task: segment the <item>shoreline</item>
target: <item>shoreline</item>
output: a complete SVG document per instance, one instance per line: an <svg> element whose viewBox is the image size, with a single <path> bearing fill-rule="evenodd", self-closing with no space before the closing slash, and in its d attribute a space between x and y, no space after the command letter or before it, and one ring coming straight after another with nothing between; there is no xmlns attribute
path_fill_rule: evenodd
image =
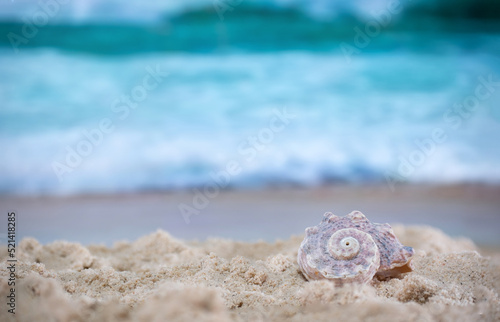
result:
<svg viewBox="0 0 500 322"><path fill-rule="evenodd" d="M185 191L149 192L123 194L25 197L19 196L0 196L3 211L17 211L20 238L33 237L43 243L59 240L67 240L85 244L111 244L119 240L131 241L157 230L162 229L183 240L204 240L211 237L248 241L286 239L293 235L301 235L305 228L317 224L324 212L330 211L342 217L353 210L360 210L375 222L387 222L391 224L426 225L435 227L454 237L464 237L472 239L477 245L495 248L500 247L500 237L497 233L500 223L500 186L469 184L456 185L401 185L393 192L385 185L344 185L305 189L301 188L257 190L223 190L200 210L193 203L194 192ZM189 216L189 224L179 209L180 204L190 207L198 212Z"/></svg>

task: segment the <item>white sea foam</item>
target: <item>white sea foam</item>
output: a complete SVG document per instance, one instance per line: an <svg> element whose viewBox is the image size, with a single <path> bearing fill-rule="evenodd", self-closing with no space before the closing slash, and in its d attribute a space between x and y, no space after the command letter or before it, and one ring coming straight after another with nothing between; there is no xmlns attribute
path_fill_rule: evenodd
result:
<svg viewBox="0 0 500 322"><path fill-rule="evenodd" d="M160 55L140 55L110 58L69 54L46 50L34 50L17 54L3 52L0 68L3 103L0 112L0 190L4 193L65 193L135 191L145 189L173 189L204 185L211 182L210 172L224 170L230 160L236 160L243 171L231 178L230 187L260 187L270 185L318 185L333 181L362 182L385 182L385 174L399 172L400 158L407 159L419 148L414 140L428 140L436 128L442 129L448 137L403 180L411 182L500 182L500 152L496 147L500 131L500 121L491 111L500 104L500 87L457 127L444 119L446 111L473 93L479 82L477 76L500 75L499 65L491 64L494 58L483 55L461 54L449 57L403 53L364 55L347 67L340 54L325 53L289 52L261 54L202 55L190 54ZM74 148L85 138L81 131L95 129L103 118L110 118L114 127L82 162L60 181L53 169L53 162L66 163L67 147ZM146 73L146 66L158 66L170 74L122 121L111 109L111 104L139 84ZM260 151L241 153L241 146L248 148L247 140L269 126L274 110L285 108L296 116Z"/></svg>

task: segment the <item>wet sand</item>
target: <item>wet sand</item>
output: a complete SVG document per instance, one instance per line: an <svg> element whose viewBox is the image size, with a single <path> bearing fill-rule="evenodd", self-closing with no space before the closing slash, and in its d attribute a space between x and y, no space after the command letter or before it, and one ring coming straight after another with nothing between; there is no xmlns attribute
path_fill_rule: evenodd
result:
<svg viewBox="0 0 500 322"><path fill-rule="evenodd" d="M61 240L78 242L85 245L103 243L109 246L118 240L133 240L159 229L167 230L175 237L187 240L203 240L209 237L220 237L244 241L288 239L292 235L302 234L306 227L317 224L322 214L327 211L343 216L354 210L360 210L375 222L383 222L434 226L453 236L462 236L470 238L477 244L493 247L500 246L500 187L479 185L432 186L400 185L393 193L388 186L343 186L314 189L286 189L262 191L226 191L209 200L208 204L196 214L189 216L187 224L178 206L182 204L195 208L192 199L197 195L191 191L177 192L61 197L0 197L0 201L3 211L16 211L18 220L18 233L20 238L33 237L43 243Z"/></svg>

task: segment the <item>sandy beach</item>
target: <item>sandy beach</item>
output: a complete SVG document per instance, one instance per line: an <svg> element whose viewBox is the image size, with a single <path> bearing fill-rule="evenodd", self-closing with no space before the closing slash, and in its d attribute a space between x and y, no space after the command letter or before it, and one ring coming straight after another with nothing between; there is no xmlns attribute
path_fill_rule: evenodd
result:
<svg viewBox="0 0 500 322"><path fill-rule="evenodd" d="M389 280L373 280L369 285L349 285L337 288L331 281L307 282L300 272L296 262L296 252L302 237L298 236L273 243L260 242L249 243L220 239L210 239L201 243L180 241L164 231L158 231L130 243L120 242L110 248L96 245L85 247L80 244L61 241L43 245L31 238L24 239L19 245L16 277L17 303L16 321L298 321L330 321L334 319L357 321L497 321L500 317L500 253L484 258L471 241L452 239L436 229L410 226L394 226L395 231L403 243L415 247L416 254L413 260L414 271ZM0 293L4 300L9 294L7 283L8 270L2 265ZM3 309L0 314L2 322L16 320ZM3 249L2 259L7 255Z"/></svg>
<svg viewBox="0 0 500 322"><path fill-rule="evenodd" d="M0 2L0 92L0 214L0 322L321 321L405 322L500 321L500 148L500 1L478 0L393 1L291 0L228 1L218 0L168 1L11 1Z"/></svg>
<svg viewBox="0 0 500 322"><path fill-rule="evenodd" d="M17 212L18 220L18 236L16 274L17 321L209 321L302 321L306 320L397 321L498 321L500 317L500 256L497 232L499 225L497 186L402 186L393 193L385 187L334 187L311 190L291 190L223 192L187 224L178 209L179 203L190 203L192 193L156 193L132 195L28 198L2 198L2 205ZM297 266L296 256L305 228L317 224L326 210L344 216L353 209L362 210L373 222L390 222L402 244L415 247L414 271L388 280L375 279L367 285L350 285L339 287L328 281L307 282ZM9 295L7 260L7 250L4 246L0 254L2 261L0 293L3 298ZM1 321L15 321L5 307L0 313Z"/></svg>

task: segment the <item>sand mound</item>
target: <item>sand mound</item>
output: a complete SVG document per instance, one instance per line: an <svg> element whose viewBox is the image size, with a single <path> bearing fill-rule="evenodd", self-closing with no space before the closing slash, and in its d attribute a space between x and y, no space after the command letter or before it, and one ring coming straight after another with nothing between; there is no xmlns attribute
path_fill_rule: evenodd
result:
<svg viewBox="0 0 500 322"><path fill-rule="evenodd" d="M416 249L413 272L385 281L375 279L370 285L337 287L329 281L307 282L298 270L295 255L303 236L295 236L286 241L247 243L214 239L203 242L181 242L161 230L131 243L121 242L110 248L102 246L85 246L66 242L56 242L42 246L35 239L25 239L18 245L16 321L250 321L289 320L293 321L345 319L351 321L373 320L410 321L500 320L500 256L482 257L471 241L452 239L434 228L395 226L394 230L402 242ZM4 300L9 293L6 250L0 252L3 263L0 273L0 294ZM0 312L0 321L15 321L5 305Z"/></svg>

